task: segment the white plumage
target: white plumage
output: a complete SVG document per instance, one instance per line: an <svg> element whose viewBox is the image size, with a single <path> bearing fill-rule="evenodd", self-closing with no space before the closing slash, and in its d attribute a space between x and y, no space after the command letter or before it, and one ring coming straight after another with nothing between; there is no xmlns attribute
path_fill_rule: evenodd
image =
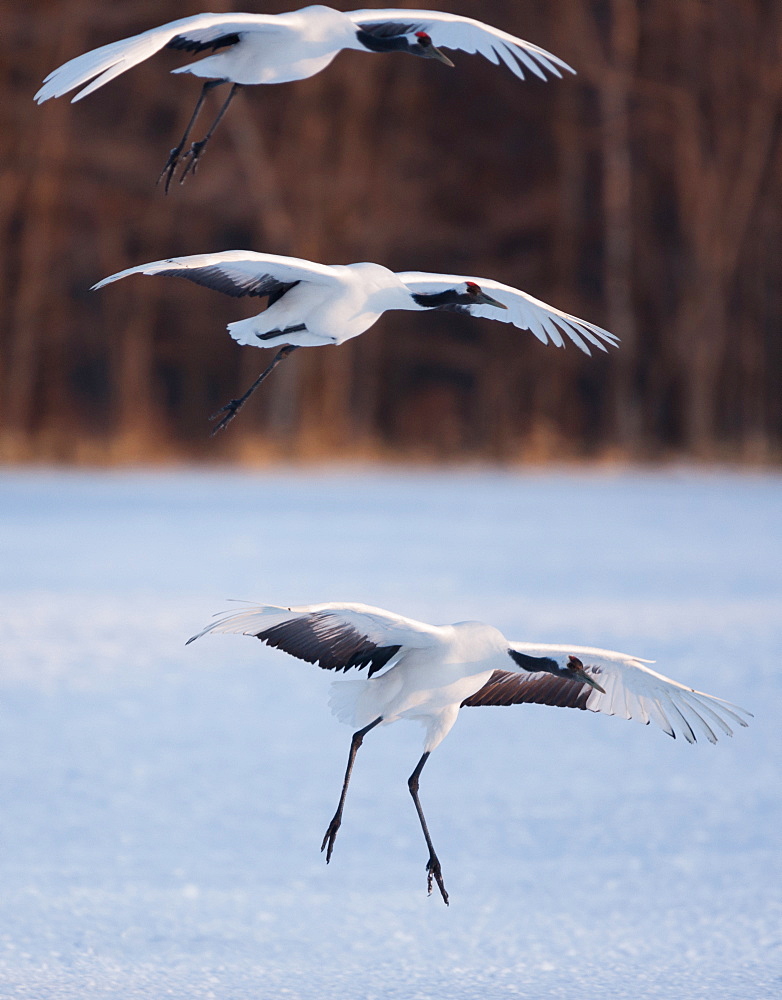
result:
<svg viewBox="0 0 782 1000"><path fill-rule="evenodd" d="M186 17L109 44L75 57L50 73L34 98L39 103L81 87L72 100L76 102L166 47L207 56L172 71L208 78L194 113L180 143L172 150L162 174L168 186L208 89L217 84L231 82L235 85L204 140L194 144L186 155L191 157L181 179L191 170L239 86L283 83L310 77L327 67L342 49L381 53L399 51L452 64L437 46L481 54L494 63L502 62L520 79L528 71L545 80L547 73L560 77L562 69L574 71L555 55L501 30L468 17L437 11L396 9L340 11L318 4L295 11L275 15L236 13L205 13Z"/></svg>
<svg viewBox="0 0 782 1000"><path fill-rule="evenodd" d="M419 775L428 757L450 731L461 707L534 703L574 708L656 724L672 737L680 736L693 744L699 736L715 744L719 734L732 735L732 725L746 726L750 713L730 703L678 683L651 669L647 661L622 653L581 646L510 642L495 628L477 621L435 626L361 604L337 602L296 607L254 606L220 616L189 641L211 632L248 634L299 658L336 671L367 669L367 678L333 683L331 708L339 720L356 727L339 805L322 843L329 861L339 826L355 756L364 736L373 728L403 719L421 722L425 728L424 752L408 782L429 850L427 866L429 892L435 879L446 904L448 897L417 794Z"/></svg>
<svg viewBox="0 0 782 1000"><path fill-rule="evenodd" d="M229 334L241 345L283 348L244 395L218 412L228 411L214 430L224 427L278 362L298 347L340 344L366 331L388 310L420 311L442 309L503 321L531 331L539 341L562 347L566 337L588 355L591 346L606 351L606 345L615 346L619 338L595 325L553 308L520 290L492 279L420 272L394 272L376 263L325 265L301 259L247 251L226 252L173 258L132 267L107 277L92 287L99 289L112 282L134 274L179 276L234 297L269 296L269 305L261 314L228 324Z"/></svg>

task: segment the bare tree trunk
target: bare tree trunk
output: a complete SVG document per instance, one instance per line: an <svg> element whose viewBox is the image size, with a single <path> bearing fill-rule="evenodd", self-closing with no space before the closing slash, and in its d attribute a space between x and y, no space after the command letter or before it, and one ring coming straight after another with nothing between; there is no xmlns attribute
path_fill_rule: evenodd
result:
<svg viewBox="0 0 782 1000"><path fill-rule="evenodd" d="M621 351L614 360L613 408L617 442L628 453L639 447L641 431L641 408L636 385L637 358L637 330L633 297L634 265L633 240L633 208L631 139L632 90L639 36L637 0L611 0L610 67L599 90L602 117L603 165L602 190L604 222L604 273L608 328L622 337Z"/></svg>
<svg viewBox="0 0 782 1000"><path fill-rule="evenodd" d="M773 53L765 59L759 55L752 72L759 85L743 119L729 127L719 118L705 122L697 87L692 94L681 94L675 102L677 125L675 152L676 180L680 204L690 240L692 262L691 287L682 303L678 323L683 368L689 389L685 414L685 434L688 447L697 455L712 455L716 444L720 372L730 354L729 298L764 175L775 143L773 122L780 109L782 71ZM710 69L711 78L702 79L702 88L710 83L711 98L718 107L728 107L735 97L717 52L709 65L695 63L701 70ZM700 10L678 10L685 26L681 36L691 40L683 59L692 60L692 43L705 33ZM753 36L760 40L760 25Z"/></svg>
<svg viewBox="0 0 782 1000"><path fill-rule="evenodd" d="M16 239L18 282L12 309L12 337L8 353L5 393L4 423L11 452L24 452L23 438L30 437L45 419L44 383L56 383L59 377L57 353L53 351L52 340L60 340L64 329L62 303L65 287L62 279L62 230L57 220L66 188L63 181L69 139L70 107L62 103L43 108L35 135L27 133L23 157L27 184L21 195L23 202L21 235ZM58 59L78 47L82 32L84 4L80 2L64 13L54 57ZM45 369L47 364L53 367L50 380Z"/></svg>

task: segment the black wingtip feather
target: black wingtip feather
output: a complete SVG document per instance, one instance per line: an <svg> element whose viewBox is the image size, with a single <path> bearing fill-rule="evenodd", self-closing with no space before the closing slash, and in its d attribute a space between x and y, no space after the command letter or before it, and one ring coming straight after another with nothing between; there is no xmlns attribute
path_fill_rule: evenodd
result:
<svg viewBox="0 0 782 1000"><path fill-rule="evenodd" d="M384 667L400 651L401 645L379 646L357 630L340 622L335 616L320 612L287 620L255 634L257 638L269 645L283 650L291 655L329 670L344 671L368 667L370 677Z"/></svg>
<svg viewBox="0 0 782 1000"><path fill-rule="evenodd" d="M200 53L209 50L213 52L219 49L233 46L239 43L241 36L237 33L230 33L218 37L210 41L204 42L193 40L183 35L177 36L167 43L167 48L194 53Z"/></svg>
<svg viewBox="0 0 782 1000"><path fill-rule="evenodd" d="M202 286L236 298L248 296L269 296L269 306L277 301L301 281L285 282L281 281L269 274L245 275L230 271L230 265L207 265L202 267L173 267L155 271L155 275L180 277Z"/></svg>

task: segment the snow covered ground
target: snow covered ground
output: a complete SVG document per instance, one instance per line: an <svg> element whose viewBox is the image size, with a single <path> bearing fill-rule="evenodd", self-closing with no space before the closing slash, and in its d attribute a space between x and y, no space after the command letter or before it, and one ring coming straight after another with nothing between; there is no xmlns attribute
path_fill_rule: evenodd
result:
<svg viewBox="0 0 782 1000"><path fill-rule="evenodd" d="M368 471L193 472L92 474L5 470L0 476L0 998L80 998L377 1000L535 998L768 998L782 996L782 788L779 728L782 667L782 476L702 472L543 473ZM334 857L327 869L318 847L337 800L350 734L326 709L330 675L241 636L209 636L186 648L184 644L230 597L285 604L337 599L364 601L439 623L477 617L497 625L511 638L601 645L656 659L660 671L754 711L752 726L715 746L672 741L657 729L588 713L537 706L467 709L423 773L421 795L451 897L451 907L425 893L426 852L405 782L420 754L421 730L405 723L369 735L359 756Z"/></svg>

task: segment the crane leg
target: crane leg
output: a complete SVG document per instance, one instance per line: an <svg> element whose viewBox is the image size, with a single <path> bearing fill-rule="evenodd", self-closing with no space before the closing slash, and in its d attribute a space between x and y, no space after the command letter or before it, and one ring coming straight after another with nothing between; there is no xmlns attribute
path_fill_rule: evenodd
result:
<svg viewBox="0 0 782 1000"><path fill-rule="evenodd" d="M195 174L200 156L201 156L208 142L228 108L232 100L241 87L240 84L234 83L225 101L208 131L202 140L192 143L190 149L186 155L188 161L181 175L179 183L182 184L189 172Z"/></svg>
<svg viewBox="0 0 782 1000"><path fill-rule="evenodd" d="M422 756L413 772L408 780L408 786L416 808L429 852L429 858L426 866L428 881L428 893L431 894L433 880L436 882L444 902L448 906L449 898L443 880L440 863L435 852L418 795L420 774L430 754L427 750Z"/></svg>
<svg viewBox="0 0 782 1000"><path fill-rule="evenodd" d="M246 392L240 398L231 400L212 415L209 420L214 420L222 414L226 413L212 430L210 436L214 436L219 431L225 428L236 415L239 410L258 387L268 376L278 364L296 350L298 345L284 345L275 356L270 364L258 377Z"/></svg>
<svg viewBox="0 0 782 1000"><path fill-rule="evenodd" d="M352 738L348 761L339 802L337 809L328 827L321 846L321 852L327 849L326 861L329 863L333 850L335 840L341 824L343 810L348 787L356 755L365 735L382 722L382 715L365 727L355 733Z"/></svg>
<svg viewBox="0 0 782 1000"><path fill-rule="evenodd" d="M168 159L158 178L158 183L165 177L165 192L168 193L170 184L188 138L194 126L199 113L208 93L216 87L228 81L220 79L206 81L203 86L191 118L178 144L170 151Z"/></svg>

